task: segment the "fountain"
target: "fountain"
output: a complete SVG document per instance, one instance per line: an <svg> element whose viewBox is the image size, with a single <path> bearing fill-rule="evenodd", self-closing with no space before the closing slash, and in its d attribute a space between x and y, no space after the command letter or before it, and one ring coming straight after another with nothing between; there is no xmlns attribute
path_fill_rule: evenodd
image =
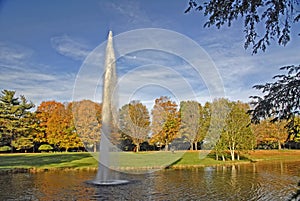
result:
<svg viewBox="0 0 300 201"><path fill-rule="evenodd" d="M100 151L98 167L98 171L95 180L88 181L89 184L104 186L126 184L130 182L127 180L120 180L118 172L111 170L110 167L112 165L117 165L116 156L117 158L117 153L113 154L112 152L113 146L110 140L111 135L113 126L117 121L117 106L115 102L117 98L115 95L115 91L117 83L116 67L116 63L113 45L113 40L112 31L109 31L108 39L106 48L105 65L105 71L103 79L103 85L102 108L102 124L100 146Z"/></svg>

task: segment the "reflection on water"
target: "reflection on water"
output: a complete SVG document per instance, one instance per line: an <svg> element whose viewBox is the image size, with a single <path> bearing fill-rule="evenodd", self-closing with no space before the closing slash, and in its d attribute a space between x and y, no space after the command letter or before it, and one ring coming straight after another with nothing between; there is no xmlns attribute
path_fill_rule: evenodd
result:
<svg viewBox="0 0 300 201"><path fill-rule="evenodd" d="M275 162L270 163L256 163L240 165L211 167L185 170L166 170L143 175L123 175L134 182L127 185L115 186L107 186L97 187L86 184L85 181L95 178L95 172L83 171L74 171L46 172L33 174L27 173L12 174L0 173L0 200L287 200L297 190L297 184L300 179L300 168L298 162Z"/></svg>

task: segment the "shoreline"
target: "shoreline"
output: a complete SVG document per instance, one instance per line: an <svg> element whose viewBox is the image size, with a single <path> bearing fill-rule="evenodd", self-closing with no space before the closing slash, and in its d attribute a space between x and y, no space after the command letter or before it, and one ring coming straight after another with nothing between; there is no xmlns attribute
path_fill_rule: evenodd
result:
<svg viewBox="0 0 300 201"><path fill-rule="evenodd" d="M275 162L295 162L299 161L300 163L300 159L288 159L284 160L270 160L248 161L235 161L237 162L228 161L221 164L204 164L184 165L180 165L156 167L155 166L149 167L121 167L117 169L111 168L117 171L125 171L125 173L136 172L145 172L145 173L154 171L167 170L180 170L195 169L207 167L218 167L222 166L227 167L235 165L243 165L252 164L254 163L259 164ZM0 175L2 174L11 173L15 174L20 173L31 173L31 174L47 172L64 172L75 171L73 172L88 171L97 172L98 168L99 167L59 167L39 168L33 167L27 168L22 167L18 168L14 168L6 168L0 169Z"/></svg>
<svg viewBox="0 0 300 201"><path fill-rule="evenodd" d="M61 153L39 154L0 154L0 174L11 173L34 173L54 171L98 171L98 163L91 154L86 152L84 153ZM159 170L197 169L195 168L211 167L224 166L241 165L255 163L276 162L280 161L285 162L292 161L300 161L300 150L257 150L253 151L248 151L242 154L243 158L242 160L237 160L233 161L229 160L223 161L217 161L209 157L201 161L197 157L201 151L186 151L182 156L179 162L173 163L169 165L157 165L153 163L143 166L131 166L127 164L127 166L121 166L117 168L111 168L117 171L133 172L136 171L143 171L147 172ZM126 157L131 155L136 154L136 156L145 154L146 153L134 153L125 153ZM31 164L22 163L22 159L26 162L30 161L30 156L32 160ZM53 158L53 163L46 163L46 161ZM132 165L141 164L145 163L136 163L133 160ZM67 161L71 157L77 157L77 158ZM41 164L34 164L35 160ZM169 154L164 152L160 152L160 154ZM17 162L19 159L20 163Z"/></svg>

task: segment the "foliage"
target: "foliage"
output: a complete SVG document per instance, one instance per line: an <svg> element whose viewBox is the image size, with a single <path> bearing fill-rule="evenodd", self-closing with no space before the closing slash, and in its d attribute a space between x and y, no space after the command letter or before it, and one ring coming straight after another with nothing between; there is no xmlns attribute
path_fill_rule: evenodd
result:
<svg viewBox="0 0 300 201"><path fill-rule="evenodd" d="M35 141L42 143L47 142L47 138L48 140L49 138L47 135L47 131L49 122L53 114L57 108L62 107L62 104L58 102L54 101L43 101L38 107L35 113L36 113L36 116L38 123L39 128L39 132L36 137Z"/></svg>
<svg viewBox="0 0 300 201"><path fill-rule="evenodd" d="M202 148L208 150L210 150L215 149L218 154L219 150L221 153L224 149L225 148L218 146L221 144L219 143L218 143L221 134L224 128L226 122L225 122L230 109L229 101L227 99L221 98L220 99L216 99L211 103L207 109L210 118L208 131L203 143Z"/></svg>
<svg viewBox="0 0 300 201"><path fill-rule="evenodd" d="M174 138L178 135L179 129L180 124L179 113L177 110L177 105L176 103L171 101L170 98L166 97L167 96L163 96L155 100L155 104L152 110L152 126L151 124L152 136L150 141L152 144L156 144L160 146L165 146L165 150L167 151L169 145Z"/></svg>
<svg viewBox="0 0 300 201"><path fill-rule="evenodd" d="M101 112L102 114L102 105L97 103L95 103L89 100L84 100L77 102L73 102L72 107L72 112L74 121L74 125L78 134L87 148L92 147L94 152L96 152L96 148L100 141L101 125L102 117Z"/></svg>
<svg viewBox="0 0 300 201"><path fill-rule="evenodd" d="M226 124L223 130L221 138L221 142L229 149L231 156L231 160L235 160L235 157L236 151L246 150L250 150L254 148L255 140L255 138L253 134L250 126L251 120L249 114L246 113L249 109L249 105L247 104L242 103L238 101L239 102L234 102L230 104L231 106L231 110L226 120Z"/></svg>
<svg viewBox="0 0 300 201"><path fill-rule="evenodd" d="M276 143L279 150L280 148L281 150L281 145L283 144L287 137L288 132L285 126L286 125L286 121L275 122L271 122L270 118L265 120L261 120L259 124L254 124L252 125L253 131L255 135L257 143L258 146L264 144L269 144ZM264 148L268 148L270 147L266 147Z"/></svg>
<svg viewBox="0 0 300 201"><path fill-rule="evenodd" d="M193 143L197 143L199 139L200 138L197 138L198 133L200 124L200 112L202 108L200 104L198 102L194 101L182 101L180 104L180 118L181 122L180 129L180 133L190 144L190 149L193 150Z"/></svg>
<svg viewBox="0 0 300 201"><path fill-rule="evenodd" d="M11 147L9 146L3 146L1 147L0 148L0 152L6 152L11 151Z"/></svg>
<svg viewBox="0 0 300 201"><path fill-rule="evenodd" d="M190 0L189 5L185 12L186 13L193 9L197 11L204 11L204 15L208 16L208 20L203 26L208 27L215 25L218 29L226 24L230 27L234 21L241 17L244 21L244 28L245 38L244 47L247 48L252 44L253 53L257 53L259 49L265 51L268 45L271 45L270 40L277 40L278 44L285 46L291 39L292 26L298 22L299 22L300 18L299 10L296 9L299 7L299 0L265 0L267 1L257 0L252 1L244 0L211 0L200 4L197 0ZM262 27L264 28L261 34L257 29Z"/></svg>
<svg viewBox="0 0 300 201"><path fill-rule="evenodd" d="M2 145L11 146L11 150L14 146L17 149L25 148L29 148L33 146L32 138L33 138L30 132L31 126L31 120L32 116L30 110L30 109L34 107L34 103L28 102L24 96L20 96L20 98L15 97L15 91L3 90L0 99L0 127L1 139L0 144Z"/></svg>
<svg viewBox="0 0 300 201"><path fill-rule="evenodd" d="M40 151L49 151L53 150L53 147L51 145L47 144L43 144L37 149Z"/></svg>
<svg viewBox="0 0 300 201"><path fill-rule="evenodd" d="M37 141L41 143L46 142L52 145L58 149L63 149L67 151L71 148L77 148L83 146L75 129L72 113L72 104L65 105L61 103L54 101L48 101L46 102L42 102L38 108L36 112L36 116L37 116L41 132L44 132L37 137Z"/></svg>
<svg viewBox="0 0 300 201"><path fill-rule="evenodd" d="M211 103L208 102L207 101L203 107L200 107L200 115L199 124L198 133L196 137L196 141L198 142L202 142L205 138L205 137L208 133L210 127L211 119Z"/></svg>
<svg viewBox="0 0 300 201"><path fill-rule="evenodd" d="M255 123L259 123L261 119L272 118L272 122L280 120L288 120L287 128L288 127L291 133L296 134L299 130L299 125L295 123L295 119L300 113L300 100L299 96L300 92L300 65L298 66L291 65L280 68L280 70L287 70L287 75L283 74L274 76L275 81L272 83L267 83L263 85L257 85L253 88L260 90L265 94L263 97L255 96L250 97L254 100L250 103L253 105L253 109L248 111L252 115L252 121Z"/></svg>
<svg viewBox="0 0 300 201"><path fill-rule="evenodd" d="M131 101L130 103L123 106L120 110L120 128L121 132L125 134L126 136L132 140L133 144L135 144L136 148L136 152L138 152L140 148L140 144L146 141L147 140L150 128L149 126L150 124L150 116L148 111L145 105L144 105L138 101Z"/></svg>

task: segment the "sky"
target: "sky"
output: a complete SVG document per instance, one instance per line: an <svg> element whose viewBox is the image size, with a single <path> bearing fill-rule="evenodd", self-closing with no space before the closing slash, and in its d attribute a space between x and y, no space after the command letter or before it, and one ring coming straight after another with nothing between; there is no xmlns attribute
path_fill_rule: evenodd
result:
<svg viewBox="0 0 300 201"><path fill-rule="evenodd" d="M280 74L279 67L292 64L298 65L300 61L300 37L296 36L300 31L299 27L293 31L292 40L286 47L278 46L274 40L266 51L253 55L250 49L244 50L243 20L237 20L230 28L224 27L220 29L203 27L206 19L202 13L197 12L183 13L188 4L188 0L147 1L143 0L91 0L87 1L79 0L54 0L50 1L30 0L24 1L18 0L0 1L0 89L15 90L17 95L23 95L38 106L42 101L54 100L62 102L68 102L80 99L90 99L101 103L103 66L105 51L105 43L110 29L113 33L115 50L117 58L116 64L119 82L118 96L120 106L135 99L141 100L148 108L152 108L155 98L162 96L169 96L178 103L183 100L196 100L202 103L209 101L218 96L224 96L232 101L240 100L246 102L250 102L249 96L259 94L257 90L252 89L253 85L266 83L272 81L273 75Z"/></svg>

